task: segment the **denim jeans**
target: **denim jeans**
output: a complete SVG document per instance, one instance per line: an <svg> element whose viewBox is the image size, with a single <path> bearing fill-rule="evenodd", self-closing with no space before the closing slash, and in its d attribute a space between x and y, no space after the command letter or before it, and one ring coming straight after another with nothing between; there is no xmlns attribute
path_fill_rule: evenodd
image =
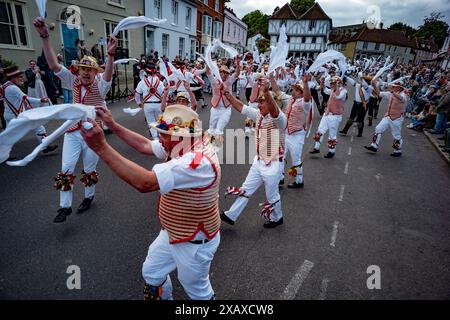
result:
<svg viewBox="0 0 450 320"><path fill-rule="evenodd" d="M72 94L72 90L64 89L63 90L64 102L65 104L70 103L72 103L73 98Z"/></svg>
<svg viewBox="0 0 450 320"><path fill-rule="evenodd" d="M433 130L436 133L443 134L446 128L446 114L445 112L441 112L437 114L435 126Z"/></svg>

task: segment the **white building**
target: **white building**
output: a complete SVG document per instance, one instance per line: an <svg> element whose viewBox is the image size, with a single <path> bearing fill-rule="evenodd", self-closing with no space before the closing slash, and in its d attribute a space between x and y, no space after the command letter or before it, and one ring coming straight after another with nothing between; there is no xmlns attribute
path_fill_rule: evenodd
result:
<svg viewBox="0 0 450 320"><path fill-rule="evenodd" d="M247 25L237 17L233 10L229 8L225 8L224 13L224 21L223 40L224 44L230 45L234 48L240 53L243 54L246 46L247 32Z"/></svg>
<svg viewBox="0 0 450 320"><path fill-rule="evenodd" d="M181 58L195 59L197 20L197 8L194 1L184 0L145 0L145 15L151 18L168 19L164 24L155 26L147 26L145 33L145 51L146 55L150 54L152 49L158 52L160 57L165 56L171 60L178 56Z"/></svg>
<svg viewBox="0 0 450 320"><path fill-rule="evenodd" d="M327 49L327 43L330 32L332 28L332 20L323 10L317 2L302 15L297 12L287 3L269 18L269 28L270 44L274 46L277 44L280 29L282 25L286 25L286 33L288 38L289 48L289 56L315 58L319 54Z"/></svg>
<svg viewBox="0 0 450 320"><path fill-rule="evenodd" d="M258 34L252 37L248 38L247 43L247 51L253 51L253 50L256 46L256 44L259 40L265 38L260 34Z"/></svg>

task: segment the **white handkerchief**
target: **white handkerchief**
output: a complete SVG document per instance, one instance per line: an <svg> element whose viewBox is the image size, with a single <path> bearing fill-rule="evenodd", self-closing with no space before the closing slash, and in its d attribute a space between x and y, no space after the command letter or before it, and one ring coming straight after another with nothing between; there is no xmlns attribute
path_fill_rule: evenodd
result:
<svg viewBox="0 0 450 320"><path fill-rule="evenodd" d="M119 33L119 32L123 30L134 29L140 28L150 24L157 25L165 23L168 19L155 19L149 18L145 16L133 16L122 19L113 31L112 35L116 37Z"/></svg>
<svg viewBox="0 0 450 320"><path fill-rule="evenodd" d="M36 0L36 5L37 3L38 10L40 17L45 18L46 14L46 4L47 0Z"/></svg>
<svg viewBox="0 0 450 320"><path fill-rule="evenodd" d="M127 107L129 108L123 108L123 111L126 113L132 115L130 116L135 116L137 114L141 111L141 108L131 108Z"/></svg>

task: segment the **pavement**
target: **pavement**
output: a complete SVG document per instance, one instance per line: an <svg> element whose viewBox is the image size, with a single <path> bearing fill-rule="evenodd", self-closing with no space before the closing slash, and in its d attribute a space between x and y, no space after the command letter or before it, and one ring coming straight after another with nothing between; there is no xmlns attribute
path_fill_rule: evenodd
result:
<svg viewBox="0 0 450 320"><path fill-rule="evenodd" d="M390 158L392 139L388 131L383 135L381 147L377 154L370 154L362 147L369 144L375 127L366 127L363 136L357 139L354 127L346 137L339 137L336 158L324 159L326 145L322 146L321 155L311 155L307 152L313 147L312 135L307 139L304 150L305 188L299 190L281 189L284 224L274 229L264 229L258 204L265 201L263 187L253 195L246 209L234 226L223 224L221 230L221 243L212 263L210 277L218 299L234 300L281 299L321 300L378 299L450 299L450 210L450 178L448 166L423 134L404 128L404 155L400 158ZM38 157L26 167L16 168L0 164L0 299L142 299L142 282L141 268L150 244L158 235L160 226L156 213L157 193L141 194L119 179L100 160L98 168L100 179L92 209L80 215L73 213L64 224L54 225L52 221L58 208L59 195L53 188L53 178L60 168L62 139L58 139L59 149L55 154ZM220 197L220 208L228 209L234 199L223 197L227 186L241 186L250 168L248 157L245 164L223 164ZM158 161L154 158L138 154L123 143L113 134L107 140L118 152L149 170ZM143 113L132 118L121 111L125 102L109 106L118 122L146 136ZM14 156L23 157L32 150L36 143L33 135L27 135L13 150ZM70 275L67 271L74 264L81 270L81 289L69 290L66 284ZM187 299L173 271L174 299ZM233 111L229 128L242 128L244 118ZM81 183L76 182L74 196L74 209L83 199ZM207 125L210 110L203 109L198 112ZM353 91L346 105L346 116L350 113ZM368 289L368 282L379 284L379 289ZM50 133L58 124L50 123L47 127ZM77 180L81 176L80 163L76 170ZM319 119L316 115L313 126L317 128ZM379 114L387 109L384 101ZM380 277L373 282L372 274Z"/></svg>
<svg viewBox="0 0 450 320"><path fill-rule="evenodd" d="M445 144L445 140L441 140L437 139L443 137L443 135L441 134L433 134L425 130L423 132L430 142L436 149L437 151L446 162L450 165L450 152L446 152L444 148L443 147Z"/></svg>

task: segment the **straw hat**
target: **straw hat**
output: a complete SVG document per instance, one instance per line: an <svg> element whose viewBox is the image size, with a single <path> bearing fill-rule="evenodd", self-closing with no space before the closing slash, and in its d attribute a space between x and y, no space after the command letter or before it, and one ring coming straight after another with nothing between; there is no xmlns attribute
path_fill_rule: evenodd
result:
<svg viewBox="0 0 450 320"><path fill-rule="evenodd" d="M5 68L4 71L5 75L7 79L10 79L18 75L19 75L23 74L23 70L22 72L17 66L10 66L12 67Z"/></svg>
<svg viewBox="0 0 450 320"><path fill-rule="evenodd" d="M228 74L230 74L230 70L229 69L226 65L222 65L220 68L220 72L224 72Z"/></svg>
<svg viewBox="0 0 450 320"><path fill-rule="evenodd" d="M336 83L341 81L341 78L337 76L333 76L330 81L330 84Z"/></svg>
<svg viewBox="0 0 450 320"><path fill-rule="evenodd" d="M172 105L167 107L162 115L159 116L157 122L151 123L150 126L155 129L159 132L165 134L182 137L196 137L202 135L202 131L200 126L201 122L197 113L191 109L185 106L177 104L179 105Z"/></svg>
<svg viewBox="0 0 450 320"><path fill-rule="evenodd" d="M190 103L190 99L189 95L185 92L181 91L182 92L178 92L175 100L181 99L185 99L186 100Z"/></svg>
<svg viewBox="0 0 450 320"><path fill-rule="evenodd" d="M94 57L88 56L84 56L79 63L78 62L75 66L79 68L79 67L90 68L97 70L99 72L104 72L104 69L100 68L97 61Z"/></svg>
<svg viewBox="0 0 450 320"><path fill-rule="evenodd" d="M292 87L302 91L304 90L303 86L303 82L302 81L298 81L292 85Z"/></svg>

